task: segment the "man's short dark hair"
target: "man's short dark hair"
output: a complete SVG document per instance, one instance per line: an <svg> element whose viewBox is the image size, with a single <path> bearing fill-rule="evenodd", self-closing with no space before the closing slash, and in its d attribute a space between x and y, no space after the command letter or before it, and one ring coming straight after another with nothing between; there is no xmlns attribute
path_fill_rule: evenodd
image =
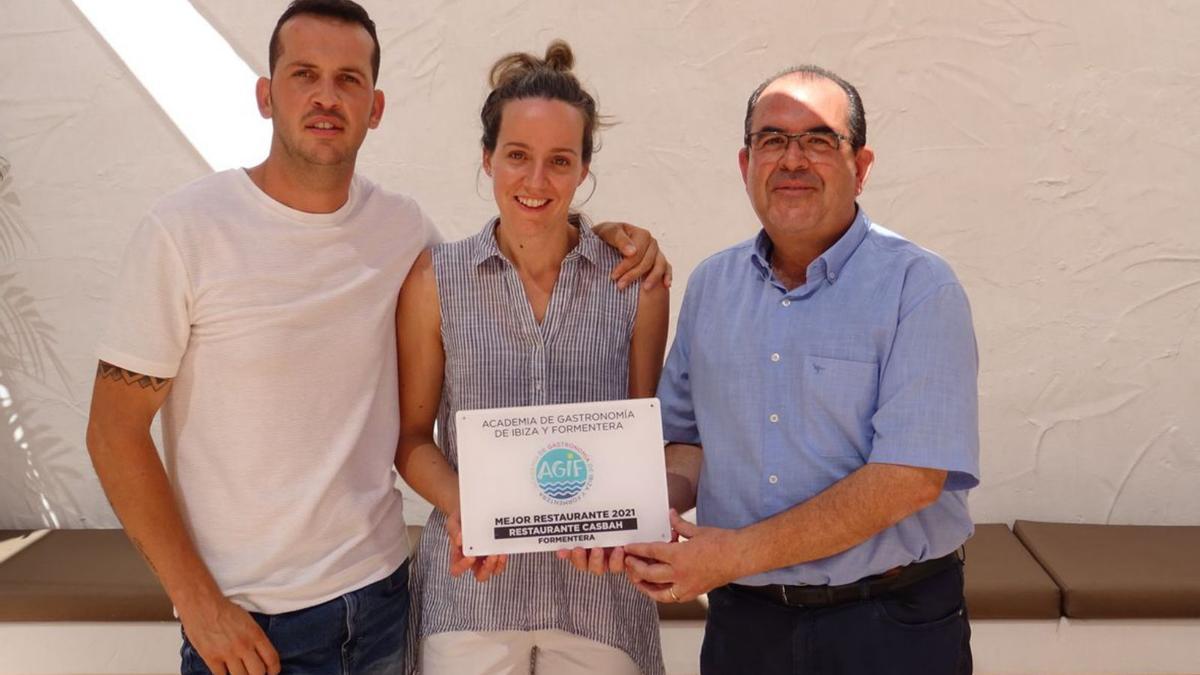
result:
<svg viewBox="0 0 1200 675"><path fill-rule="evenodd" d="M328 18L348 23L361 25L369 34L374 44L373 52L371 57L372 81L377 83L381 56L381 51L375 24L363 7L352 0L293 0L278 20L270 38L269 47L269 73L273 78L275 67L283 49L279 35L282 26L290 19L300 15L308 15Z"/></svg>
<svg viewBox="0 0 1200 675"><path fill-rule="evenodd" d="M814 79L824 79L835 83L844 91L848 99L848 118L847 122L850 136L850 143L853 150L857 151L866 145L866 127L865 112L861 98L856 88L838 75L826 69L813 65L800 65L783 70L764 81L755 89L748 100L744 124L744 142L748 147L751 130L751 116L764 90L772 83L784 77L797 74Z"/></svg>

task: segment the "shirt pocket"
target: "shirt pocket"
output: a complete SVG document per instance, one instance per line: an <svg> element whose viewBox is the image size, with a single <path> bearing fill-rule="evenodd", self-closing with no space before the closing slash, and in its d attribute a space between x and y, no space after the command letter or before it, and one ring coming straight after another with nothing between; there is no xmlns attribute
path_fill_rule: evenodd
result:
<svg viewBox="0 0 1200 675"><path fill-rule="evenodd" d="M869 457L873 431L871 420L877 403L879 366L875 363L806 355L801 383L801 402L804 424L803 435L813 453L825 457L843 457L857 455L863 462Z"/></svg>

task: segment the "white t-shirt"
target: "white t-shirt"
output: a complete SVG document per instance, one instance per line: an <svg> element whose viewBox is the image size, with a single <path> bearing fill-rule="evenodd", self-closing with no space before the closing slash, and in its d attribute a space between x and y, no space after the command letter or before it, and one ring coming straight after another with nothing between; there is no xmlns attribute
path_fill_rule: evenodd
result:
<svg viewBox="0 0 1200 675"><path fill-rule="evenodd" d="M393 462L399 426L394 315L398 291L416 256L440 237L413 199L388 192L355 175L347 203L333 214L311 214L288 208L262 192L241 169L202 178L162 200L145 218L128 247L114 293L110 324L97 353L100 359L129 370L174 380L161 412L165 465L188 530L223 592L244 609L275 614L312 606L387 576L409 555L400 495L394 488Z"/></svg>

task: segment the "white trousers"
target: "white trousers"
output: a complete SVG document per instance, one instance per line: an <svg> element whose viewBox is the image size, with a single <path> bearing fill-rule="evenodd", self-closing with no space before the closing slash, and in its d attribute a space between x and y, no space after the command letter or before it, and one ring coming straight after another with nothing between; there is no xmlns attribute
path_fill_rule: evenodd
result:
<svg viewBox="0 0 1200 675"><path fill-rule="evenodd" d="M467 631L438 633L422 638L420 646L420 672L424 675L586 675L599 673L618 675L638 675L640 671L631 658L620 649L566 632L557 630L497 631L471 632Z"/></svg>

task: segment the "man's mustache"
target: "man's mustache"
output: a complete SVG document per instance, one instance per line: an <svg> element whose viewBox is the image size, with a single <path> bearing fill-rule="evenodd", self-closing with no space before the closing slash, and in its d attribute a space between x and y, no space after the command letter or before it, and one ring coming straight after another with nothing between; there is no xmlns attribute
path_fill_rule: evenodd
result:
<svg viewBox="0 0 1200 675"><path fill-rule="evenodd" d="M781 171L774 172L770 181L772 187L776 187L782 184L792 187L820 188L819 180L811 172L805 171Z"/></svg>

